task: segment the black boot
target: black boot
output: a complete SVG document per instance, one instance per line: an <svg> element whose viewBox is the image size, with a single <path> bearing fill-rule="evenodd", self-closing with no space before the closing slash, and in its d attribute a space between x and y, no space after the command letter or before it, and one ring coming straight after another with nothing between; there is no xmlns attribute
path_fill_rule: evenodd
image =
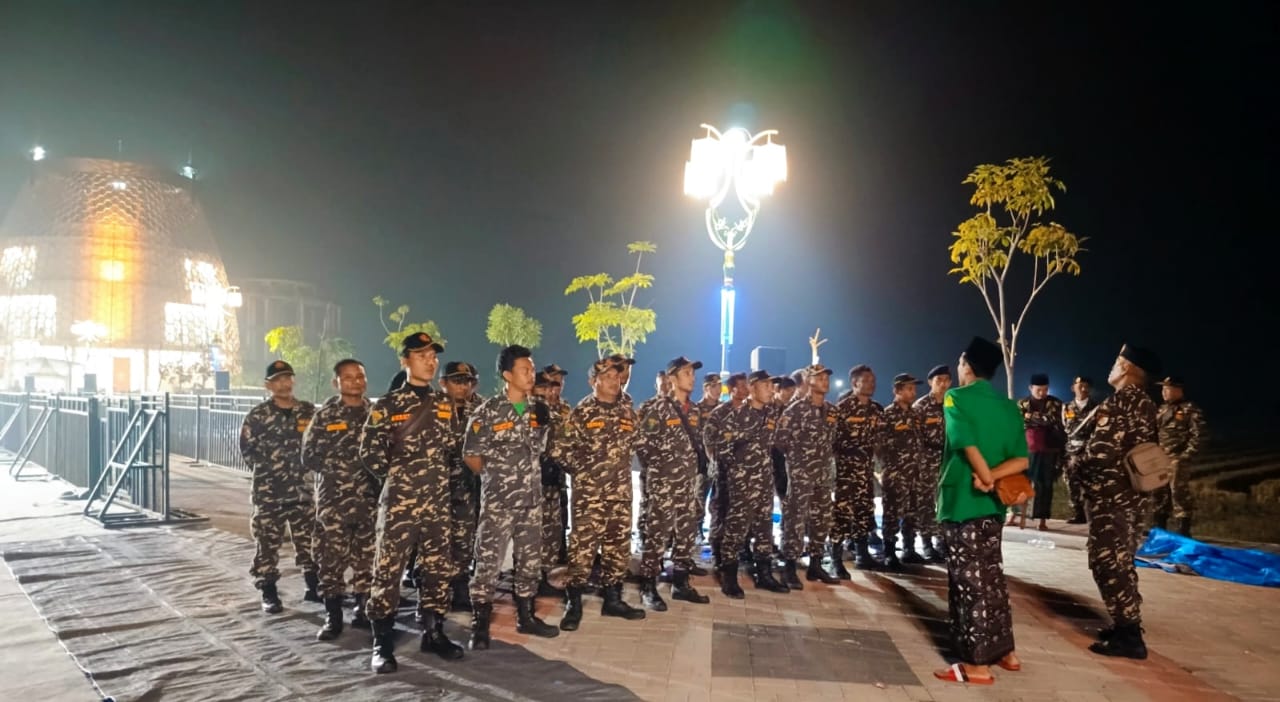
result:
<svg viewBox="0 0 1280 702"><path fill-rule="evenodd" d="M679 568L673 570L671 595L673 600L684 601L695 604L705 604L709 603L709 597L701 594L689 584L689 572Z"/></svg>
<svg viewBox="0 0 1280 702"><path fill-rule="evenodd" d="M469 647L473 650L487 650L490 646L490 623L492 611L492 603L488 602L472 604L472 630L469 643Z"/></svg>
<svg viewBox="0 0 1280 702"><path fill-rule="evenodd" d="M904 564L916 565L925 563L925 559L915 550L916 536L916 532L903 531L903 546L902 555L900 560Z"/></svg>
<svg viewBox="0 0 1280 702"><path fill-rule="evenodd" d="M391 673L396 671L398 667L394 654L394 616L389 616L372 622L373 638L373 653L371 663L371 668L374 673Z"/></svg>
<svg viewBox="0 0 1280 702"><path fill-rule="evenodd" d="M700 577L708 575L708 570L695 563L695 564L691 566L689 570L689 574Z"/></svg>
<svg viewBox="0 0 1280 702"><path fill-rule="evenodd" d="M304 579L306 586L306 591L304 595L304 600L306 601L319 603L324 601L317 593L319 582L317 573L304 573Z"/></svg>
<svg viewBox="0 0 1280 702"><path fill-rule="evenodd" d="M903 568L902 562L894 551L890 551L887 556L884 562L886 569L893 571L901 571Z"/></svg>
<svg viewBox="0 0 1280 702"><path fill-rule="evenodd" d="M756 562L755 573L753 577L754 584L757 589L763 589L777 593L786 593L790 591L787 586L777 580L774 576L772 568L772 559L769 557L759 557Z"/></svg>
<svg viewBox="0 0 1280 702"><path fill-rule="evenodd" d="M324 624L317 635L317 640L323 641L332 640L342 633L343 627L342 597L331 597L324 600L326 611L326 619Z"/></svg>
<svg viewBox="0 0 1280 702"><path fill-rule="evenodd" d="M445 660L458 660L464 656L464 649L449 639L442 629L445 619L444 613L427 610L423 616L423 631L420 646L420 651L433 653Z"/></svg>
<svg viewBox="0 0 1280 702"><path fill-rule="evenodd" d="M618 583L603 588L603 596L604 600L601 611L601 616L619 617L628 620L635 620L644 619L646 615L644 610L632 607L622 599L622 584Z"/></svg>
<svg viewBox="0 0 1280 702"><path fill-rule="evenodd" d="M659 612L664 612L668 610L668 607L658 591L656 580L652 579L646 579L641 582L641 592L643 605L648 609Z"/></svg>
<svg viewBox="0 0 1280 702"><path fill-rule="evenodd" d="M784 575L783 582L789 590L803 590L803 585L798 576L796 561L793 559L787 559L784 565Z"/></svg>
<svg viewBox="0 0 1280 702"><path fill-rule="evenodd" d="M738 566L738 562L730 562L721 566L720 571L722 593L728 597L735 599L743 599L745 594L738 582L737 576Z"/></svg>
<svg viewBox="0 0 1280 702"><path fill-rule="evenodd" d="M887 550L886 544L880 536L873 528L867 537L866 537L869 548L878 553L882 553Z"/></svg>
<svg viewBox="0 0 1280 702"><path fill-rule="evenodd" d="M547 578L547 573L544 572L538 586L536 596L541 597L553 597L560 598L564 596L564 591L551 585Z"/></svg>
<svg viewBox="0 0 1280 702"><path fill-rule="evenodd" d="M1191 536L1191 528L1190 530L1191 521L1189 517L1179 517L1174 519L1174 531L1182 536L1190 538Z"/></svg>
<svg viewBox="0 0 1280 702"><path fill-rule="evenodd" d="M847 580L851 580L851 575L845 566L843 560L844 549L842 542L834 541L830 546L831 554L831 567L830 574L838 579Z"/></svg>
<svg viewBox="0 0 1280 702"><path fill-rule="evenodd" d="M926 562L933 563L940 563L945 561L945 559L939 551L934 547L932 543L927 543L921 555Z"/></svg>
<svg viewBox="0 0 1280 702"><path fill-rule="evenodd" d="M451 580L451 600L450 607L451 611L472 611L472 607L469 592L469 578L464 576Z"/></svg>
<svg viewBox="0 0 1280 702"><path fill-rule="evenodd" d="M1080 525L1087 523L1086 516L1082 508L1075 508L1072 516L1066 522L1067 524Z"/></svg>
<svg viewBox="0 0 1280 702"><path fill-rule="evenodd" d="M821 582L825 584L837 584L839 581L822 568L820 557L811 555L809 561L806 573L806 579L812 582Z"/></svg>
<svg viewBox="0 0 1280 702"><path fill-rule="evenodd" d="M559 628L547 624L535 615L534 598L526 598L515 596L515 601L517 613L517 632L543 638L555 638L560 632Z"/></svg>
<svg viewBox="0 0 1280 702"><path fill-rule="evenodd" d="M1141 625L1133 624L1115 626L1108 637L1090 645L1089 650L1097 654L1115 657L1124 657L1139 660L1145 660L1149 655L1143 639Z"/></svg>
<svg viewBox="0 0 1280 702"><path fill-rule="evenodd" d="M368 598L368 594L358 593L354 597L354 603L351 624L352 628L370 629L371 623L366 614L366 609Z"/></svg>
<svg viewBox="0 0 1280 702"><path fill-rule="evenodd" d="M570 585L566 589L564 613L559 626L562 631L574 631L579 628L582 615L582 603L581 599L583 592L582 588Z"/></svg>
<svg viewBox="0 0 1280 702"><path fill-rule="evenodd" d="M265 613L274 614L282 612L282 604L280 600L275 580L263 582L260 587L261 591L261 608Z"/></svg>
<svg viewBox="0 0 1280 702"><path fill-rule="evenodd" d="M855 540L855 551L854 564L855 568L862 570L872 570L877 568L881 565L872 555L869 549L867 536Z"/></svg>

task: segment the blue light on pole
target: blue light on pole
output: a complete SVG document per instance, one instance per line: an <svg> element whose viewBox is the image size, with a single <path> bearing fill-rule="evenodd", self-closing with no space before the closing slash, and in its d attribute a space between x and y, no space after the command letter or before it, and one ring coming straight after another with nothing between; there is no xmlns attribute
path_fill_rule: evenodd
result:
<svg viewBox="0 0 1280 702"><path fill-rule="evenodd" d="M733 342L734 292L734 253L744 247L759 211L761 198L772 193L776 184L788 178L785 146L771 142L777 130L766 130L753 136L743 128L734 128L722 133L710 125L702 124L708 135L692 141L690 160L685 163L685 194L708 202L705 217L706 230L713 243L724 252L723 281L721 292L721 376L728 376L729 354ZM718 211L732 190L743 214L732 222Z"/></svg>

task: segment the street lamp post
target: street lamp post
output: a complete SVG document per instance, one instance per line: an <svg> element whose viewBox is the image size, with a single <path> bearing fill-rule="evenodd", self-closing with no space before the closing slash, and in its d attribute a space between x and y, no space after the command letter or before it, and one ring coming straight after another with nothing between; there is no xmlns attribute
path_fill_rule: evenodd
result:
<svg viewBox="0 0 1280 702"><path fill-rule="evenodd" d="M707 136L692 141L690 159L685 165L684 194L708 202L705 218L707 232L713 243L724 252L720 334L721 348L721 376L728 377L729 354L733 341L735 302L734 277L734 254L743 248L752 229L763 197L772 194L775 185L787 179L786 147L771 141L777 130L766 130L754 135L741 128L733 128L721 133L712 125L702 124ZM732 190L743 214L732 221L719 211Z"/></svg>

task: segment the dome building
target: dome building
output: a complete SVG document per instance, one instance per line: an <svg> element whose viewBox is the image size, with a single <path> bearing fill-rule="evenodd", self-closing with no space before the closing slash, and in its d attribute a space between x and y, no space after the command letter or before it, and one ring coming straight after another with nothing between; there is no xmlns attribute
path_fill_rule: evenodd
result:
<svg viewBox="0 0 1280 702"><path fill-rule="evenodd" d="M32 172L0 224L0 382L4 388L21 387L32 378L38 391L68 391L95 383L100 390L136 392L212 386L214 370L237 371L239 342L235 313L242 296L229 282L209 225L191 190L192 181L177 174L131 162L90 159L46 159L31 164Z"/></svg>

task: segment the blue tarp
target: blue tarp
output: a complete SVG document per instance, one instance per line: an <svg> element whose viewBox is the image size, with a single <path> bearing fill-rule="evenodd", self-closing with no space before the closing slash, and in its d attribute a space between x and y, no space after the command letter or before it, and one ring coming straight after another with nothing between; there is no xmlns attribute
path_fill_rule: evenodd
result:
<svg viewBox="0 0 1280 702"><path fill-rule="evenodd" d="M1146 567L1160 568L1170 572L1188 572L1210 578L1252 585L1280 587L1280 555L1257 550L1214 546L1154 527L1137 553L1137 564Z"/></svg>

